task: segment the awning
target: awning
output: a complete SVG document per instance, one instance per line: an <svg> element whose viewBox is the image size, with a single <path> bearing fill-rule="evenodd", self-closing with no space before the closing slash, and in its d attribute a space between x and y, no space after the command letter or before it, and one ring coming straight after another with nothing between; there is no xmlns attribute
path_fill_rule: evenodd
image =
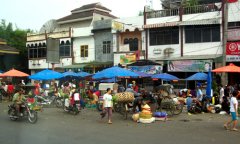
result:
<svg viewBox="0 0 240 144"><path fill-rule="evenodd" d="M180 26L189 25L207 25L216 24L220 24L220 18L217 18L213 19L209 19L197 20L187 21L183 21L179 24Z"/></svg>
<svg viewBox="0 0 240 144"><path fill-rule="evenodd" d="M112 66L113 64L114 63L110 61L108 62L103 62L91 61L93 62L82 63L70 65L61 67L62 68L70 69L71 68L78 68L91 67L96 66L94 67L109 65L107 66Z"/></svg>
<svg viewBox="0 0 240 144"><path fill-rule="evenodd" d="M150 24L144 25L143 28L147 29L152 28L165 27L169 27L178 26L179 24L179 22L166 22L168 23L164 23Z"/></svg>

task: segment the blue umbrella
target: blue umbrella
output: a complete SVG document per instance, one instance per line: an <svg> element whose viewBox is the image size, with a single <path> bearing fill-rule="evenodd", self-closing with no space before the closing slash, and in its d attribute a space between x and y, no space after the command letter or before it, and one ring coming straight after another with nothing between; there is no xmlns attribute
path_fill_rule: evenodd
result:
<svg viewBox="0 0 240 144"><path fill-rule="evenodd" d="M202 80L207 80L207 76L209 76L207 74L202 72L199 72L185 79L188 80L197 80L195 81Z"/></svg>
<svg viewBox="0 0 240 144"><path fill-rule="evenodd" d="M167 81L174 80L178 80L180 79L176 77L176 76L165 73L160 73L162 74L156 74L151 77L154 79L161 79Z"/></svg>
<svg viewBox="0 0 240 144"><path fill-rule="evenodd" d="M116 79L115 78L112 78L108 79L100 80L101 83L112 83L116 82Z"/></svg>
<svg viewBox="0 0 240 144"><path fill-rule="evenodd" d="M212 82L211 70L209 69L207 77L207 83L206 94L207 98L211 98Z"/></svg>
<svg viewBox="0 0 240 144"><path fill-rule="evenodd" d="M91 75L90 73L84 72L78 72L77 75L79 77L85 77Z"/></svg>
<svg viewBox="0 0 240 144"><path fill-rule="evenodd" d="M45 69L47 70L44 70L30 76L29 77L30 79L39 80L49 80L62 78L64 75L58 72L51 70Z"/></svg>
<svg viewBox="0 0 240 144"><path fill-rule="evenodd" d="M75 77L79 76L78 75L77 73L71 71L67 71L67 72L62 73L64 77L70 76Z"/></svg>
<svg viewBox="0 0 240 144"><path fill-rule="evenodd" d="M115 66L115 67L108 68L99 72L98 71L95 75L94 73L93 79L109 78L120 77L138 77L139 75L131 71Z"/></svg>

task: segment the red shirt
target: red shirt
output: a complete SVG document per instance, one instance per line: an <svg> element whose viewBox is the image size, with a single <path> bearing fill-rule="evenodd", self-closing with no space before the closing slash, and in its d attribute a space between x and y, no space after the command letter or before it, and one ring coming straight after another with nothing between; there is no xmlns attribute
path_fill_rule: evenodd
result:
<svg viewBox="0 0 240 144"><path fill-rule="evenodd" d="M9 93L13 93L14 89L14 86L12 85L8 85L7 93L8 92Z"/></svg>
<svg viewBox="0 0 240 144"><path fill-rule="evenodd" d="M133 85L133 90L136 92L140 91L139 90L138 86L136 84L134 87Z"/></svg>

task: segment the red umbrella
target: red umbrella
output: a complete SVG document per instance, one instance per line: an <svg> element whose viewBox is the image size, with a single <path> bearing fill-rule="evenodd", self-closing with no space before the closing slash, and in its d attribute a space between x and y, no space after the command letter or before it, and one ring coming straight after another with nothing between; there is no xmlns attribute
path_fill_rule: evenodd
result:
<svg viewBox="0 0 240 144"><path fill-rule="evenodd" d="M25 77L29 76L29 75L23 72L13 69L11 70L10 70L2 74L0 74L0 77Z"/></svg>
<svg viewBox="0 0 240 144"><path fill-rule="evenodd" d="M212 72L240 72L240 67L234 65L234 64L231 63L227 66L225 66L212 70Z"/></svg>

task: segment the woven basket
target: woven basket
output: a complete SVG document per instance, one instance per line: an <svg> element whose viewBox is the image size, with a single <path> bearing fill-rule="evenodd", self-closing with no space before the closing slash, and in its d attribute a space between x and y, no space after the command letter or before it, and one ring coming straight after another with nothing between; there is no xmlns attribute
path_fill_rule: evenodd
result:
<svg viewBox="0 0 240 144"><path fill-rule="evenodd" d="M119 102L130 102L134 101L134 94L130 92L124 92L122 93L117 93L116 95L118 103Z"/></svg>

